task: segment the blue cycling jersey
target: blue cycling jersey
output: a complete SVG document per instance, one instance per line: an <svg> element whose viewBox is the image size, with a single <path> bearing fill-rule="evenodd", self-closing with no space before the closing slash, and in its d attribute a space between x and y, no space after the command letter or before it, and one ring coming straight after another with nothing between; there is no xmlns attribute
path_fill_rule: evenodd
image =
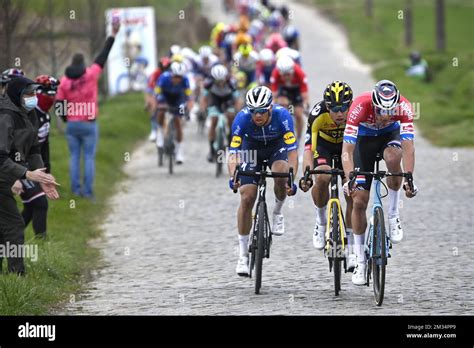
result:
<svg viewBox="0 0 474 348"><path fill-rule="evenodd" d="M251 114L247 107L241 110L236 116L232 126L232 138L229 153L236 153L241 150L243 142L247 142L260 147L267 147L272 146L277 142L283 141L285 147L288 152L297 150L297 140L295 134L292 116L287 110L278 104L274 104L271 113L271 120L269 124L263 127L259 127L252 121Z"/></svg>
<svg viewBox="0 0 474 348"><path fill-rule="evenodd" d="M155 92L158 97L158 100L172 104L182 103L183 102L188 101L191 94L189 79L185 75L179 84L173 84L172 80L172 76L170 72L164 72L160 77L155 88Z"/></svg>

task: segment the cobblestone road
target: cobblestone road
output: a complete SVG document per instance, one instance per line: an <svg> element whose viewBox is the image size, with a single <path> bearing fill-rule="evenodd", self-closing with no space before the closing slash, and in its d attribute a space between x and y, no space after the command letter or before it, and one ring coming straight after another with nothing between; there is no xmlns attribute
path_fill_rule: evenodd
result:
<svg viewBox="0 0 474 348"><path fill-rule="evenodd" d="M314 221L312 204L309 194L298 193L295 198L286 200L285 210L287 235L274 238L272 259L265 260L262 295L253 295L253 281L235 275L235 266L238 250L236 231L236 214L239 198L228 189L227 178L214 179L214 167L205 161L207 142L196 134L196 125L190 122L186 129L186 161L171 178L164 169L157 168L154 144L145 143L135 151L125 169L129 176L110 203L112 212L104 223L104 237L94 243L103 250L104 266L94 274L86 292L76 296L77 301L63 310L61 314L198 315L266 315L377 314L382 315L405 314L473 314L474 291L473 250L473 186L469 174L473 172L474 151L458 149L436 149L418 136L416 143L417 159L415 180L421 192L414 200L403 200L401 215L405 230L405 240L393 249L387 272L386 293L383 308L374 306L372 288L353 286L349 274L343 274L342 291L337 299L333 294L332 273L328 272L327 260L312 247L311 233ZM333 79L344 79L352 85L356 95L374 85L369 69L361 64L349 51L343 33L312 9L300 4L291 4L297 24L302 33L303 63L309 76L312 102L318 101L323 86ZM212 20L223 19L219 9L205 0L204 9Z"/></svg>

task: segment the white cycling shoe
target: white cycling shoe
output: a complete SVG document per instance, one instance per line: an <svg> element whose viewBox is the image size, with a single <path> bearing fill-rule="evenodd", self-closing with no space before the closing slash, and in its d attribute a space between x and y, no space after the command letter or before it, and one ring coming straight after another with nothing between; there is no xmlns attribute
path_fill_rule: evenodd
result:
<svg viewBox="0 0 474 348"><path fill-rule="evenodd" d="M184 148L182 143L178 144L176 144L176 163L178 164L182 164L184 161Z"/></svg>
<svg viewBox="0 0 474 348"><path fill-rule="evenodd" d="M316 249L320 250L324 249L326 243L325 242L326 225L323 225L316 223L313 233L313 245Z"/></svg>
<svg viewBox="0 0 474 348"><path fill-rule="evenodd" d="M149 141L151 142L155 142L157 137L157 133L156 130L152 130L149 136Z"/></svg>
<svg viewBox="0 0 474 348"><path fill-rule="evenodd" d="M163 131L161 128L157 130L156 135L156 146L159 148L163 148L164 144L164 136Z"/></svg>
<svg viewBox="0 0 474 348"><path fill-rule="evenodd" d="M284 224L284 218L283 214L275 214L274 212L273 217L272 234L279 236L283 235L285 231Z"/></svg>
<svg viewBox="0 0 474 348"><path fill-rule="evenodd" d="M396 217L389 219L389 231L390 239L394 245L400 242L403 238L403 230L401 226L399 217Z"/></svg>
<svg viewBox="0 0 474 348"><path fill-rule="evenodd" d="M356 285L365 285L366 283L366 263L357 263L354 269L354 271L352 277L352 283Z"/></svg>
<svg viewBox="0 0 474 348"><path fill-rule="evenodd" d="M347 257L347 261L346 268L347 266L347 271L351 272L355 269L356 263L356 255L354 254L349 254Z"/></svg>
<svg viewBox="0 0 474 348"><path fill-rule="evenodd" d="M249 260L248 256L240 256L236 268L236 272L239 276L248 277L249 275Z"/></svg>

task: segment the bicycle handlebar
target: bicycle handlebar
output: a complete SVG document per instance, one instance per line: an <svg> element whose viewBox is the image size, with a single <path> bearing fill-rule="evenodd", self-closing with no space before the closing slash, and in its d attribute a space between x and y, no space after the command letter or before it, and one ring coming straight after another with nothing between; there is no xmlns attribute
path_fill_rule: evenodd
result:
<svg viewBox="0 0 474 348"><path fill-rule="evenodd" d="M333 168L328 170L321 170L313 169L312 171L308 165L305 169L305 173L303 177L300 179L299 184L300 189L302 189L302 184L305 183L310 183L306 185L310 187L312 187L314 183L312 178L311 175L313 174L317 174L338 175L343 175L344 171L337 168Z"/></svg>
<svg viewBox="0 0 474 348"><path fill-rule="evenodd" d="M414 189L412 172L407 172L393 173L386 171L380 171L376 172L353 171L351 171L350 176L349 189L352 189L353 185L355 182L357 175L371 176L377 180L381 180L385 177L403 177L405 178L410 189L412 192Z"/></svg>
<svg viewBox="0 0 474 348"><path fill-rule="evenodd" d="M291 188L294 182L294 171L292 167L289 168L289 172L285 173L281 172L257 171L247 171L241 170L239 166L234 171L233 179L234 187L237 182L239 176L245 176L261 178L262 177L267 178L265 177L282 178L288 178L288 186ZM238 189L234 189L233 192L236 193Z"/></svg>

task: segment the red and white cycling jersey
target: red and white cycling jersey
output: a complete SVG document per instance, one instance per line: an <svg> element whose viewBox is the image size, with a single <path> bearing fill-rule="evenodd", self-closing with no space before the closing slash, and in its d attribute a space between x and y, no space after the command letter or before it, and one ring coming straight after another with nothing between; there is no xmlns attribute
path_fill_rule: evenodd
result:
<svg viewBox="0 0 474 348"><path fill-rule="evenodd" d="M391 115L377 116L376 117L371 97L371 92L365 92L354 100L349 110L344 136L344 142L351 143L355 143L358 136L378 136L395 130L400 128L400 140L414 140L414 128L413 123L414 113L410 103L404 96L400 96L400 100L399 104L394 110Z"/></svg>
<svg viewBox="0 0 474 348"><path fill-rule="evenodd" d="M300 93L304 93L308 91L307 79L306 75L299 65L295 63L293 75L289 81L284 80L277 68L274 68L270 80L272 92L275 93L281 88L291 88L291 89L299 87Z"/></svg>

